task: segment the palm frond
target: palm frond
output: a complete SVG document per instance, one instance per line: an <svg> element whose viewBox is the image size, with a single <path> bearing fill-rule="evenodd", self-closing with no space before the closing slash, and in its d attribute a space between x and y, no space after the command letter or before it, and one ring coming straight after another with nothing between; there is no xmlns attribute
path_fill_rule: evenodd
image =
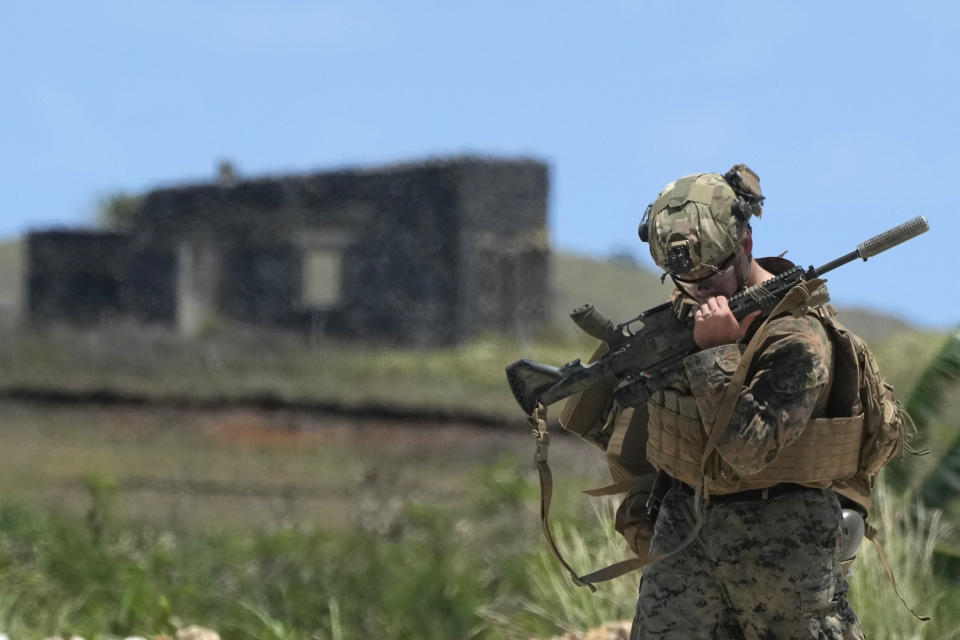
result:
<svg viewBox="0 0 960 640"><path fill-rule="evenodd" d="M905 407L915 423L917 432L910 444L913 449L923 448L929 440L929 432L945 406L952 390L960 386L960 327L950 334L937 355L921 375L906 401ZM931 471L926 478L910 480L910 472L904 460L898 460L888 466L885 472L885 479L889 487L896 493L902 493L912 486L924 485L916 490L925 501L927 497L937 500L947 495L943 493L943 487L951 487L955 498L960 471L960 429L956 429L949 445L933 452L934 460L930 462L928 467ZM927 506L944 506L939 501Z"/></svg>
<svg viewBox="0 0 960 640"><path fill-rule="evenodd" d="M960 327L948 336L941 350L921 376L911 393L905 406L920 429L927 426L942 408L947 390L960 381Z"/></svg>
<svg viewBox="0 0 960 640"><path fill-rule="evenodd" d="M918 486L916 492L923 504L930 508L936 508L945 509L960 496L960 433L940 459L938 463L924 479L922 483ZM960 425L954 425L955 430Z"/></svg>

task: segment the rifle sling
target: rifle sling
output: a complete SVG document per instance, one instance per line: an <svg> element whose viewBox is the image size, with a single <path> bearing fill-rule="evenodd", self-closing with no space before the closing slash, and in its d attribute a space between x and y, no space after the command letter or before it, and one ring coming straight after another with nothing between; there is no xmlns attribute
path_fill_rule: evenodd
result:
<svg viewBox="0 0 960 640"><path fill-rule="evenodd" d="M567 571L574 582L579 586L588 586L593 593L597 588L589 582L581 580L573 569L562 556L553 537L549 526L548 519L553 490L553 479L548 460L549 436L546 417L546 408L542 403L538 403L528 419L536 438L536 447L535 460L537 467L540 485L540 514L542 531L554 556Z"/></svg>
<svg viewBox="0 0 960 640"><path fill-rule="evenodd" d="M912 607L911 608L902 595L897 585L892 569L889 564L882 544L879 538L879 533L876 528L872 527L869 523L866 523L866 536L872 543L877 553L889 582L902 605L919 621L924 622L931 620L931 616L922 616L916 613Z"/></svg>

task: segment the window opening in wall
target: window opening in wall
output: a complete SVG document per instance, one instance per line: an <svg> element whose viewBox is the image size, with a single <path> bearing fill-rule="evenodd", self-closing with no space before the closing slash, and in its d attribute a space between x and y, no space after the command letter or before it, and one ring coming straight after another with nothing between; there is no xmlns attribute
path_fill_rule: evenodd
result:
<svg viewBox="0 0 960 640"><path fill-rule="evenodd" d="M340 301L341 293L341 272L342 254L340 250L331 248L309 249L304 255L303 270L302 302L305 307L312 308L327 308L335 305Z"/></svg>

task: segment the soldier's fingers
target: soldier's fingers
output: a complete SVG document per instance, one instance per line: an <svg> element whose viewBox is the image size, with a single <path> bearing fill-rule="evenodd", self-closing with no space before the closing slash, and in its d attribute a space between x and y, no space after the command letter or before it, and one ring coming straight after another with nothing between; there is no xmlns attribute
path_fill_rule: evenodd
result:
<svg viewBox="0 0 960 640"><path fill-rule="evenodd" d="M708 306L710 313L715 313L719 312L721 308L718 302L717 297L711 297L707 300L706 305Z"/></svg>

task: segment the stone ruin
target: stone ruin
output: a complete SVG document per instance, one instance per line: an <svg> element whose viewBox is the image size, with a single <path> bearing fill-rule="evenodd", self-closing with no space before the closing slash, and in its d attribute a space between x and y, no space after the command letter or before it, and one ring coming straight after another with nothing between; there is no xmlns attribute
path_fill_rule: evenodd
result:
<svg viewBox="0 0 960 640"><path fill-rule="evenodd" d="M382 167L249 179L235 177L213 183L157 189L145 194L129 231L48 230L30 233L27 240L26 310L30 323L68 322L92 324L113 316L175 326L183 335L194 335L218 321L289 328L310 333L389 342L452 344L486 333L527 335L546 325L550 299L547 217L549 167L537 160L458 157Z"/></svg>

